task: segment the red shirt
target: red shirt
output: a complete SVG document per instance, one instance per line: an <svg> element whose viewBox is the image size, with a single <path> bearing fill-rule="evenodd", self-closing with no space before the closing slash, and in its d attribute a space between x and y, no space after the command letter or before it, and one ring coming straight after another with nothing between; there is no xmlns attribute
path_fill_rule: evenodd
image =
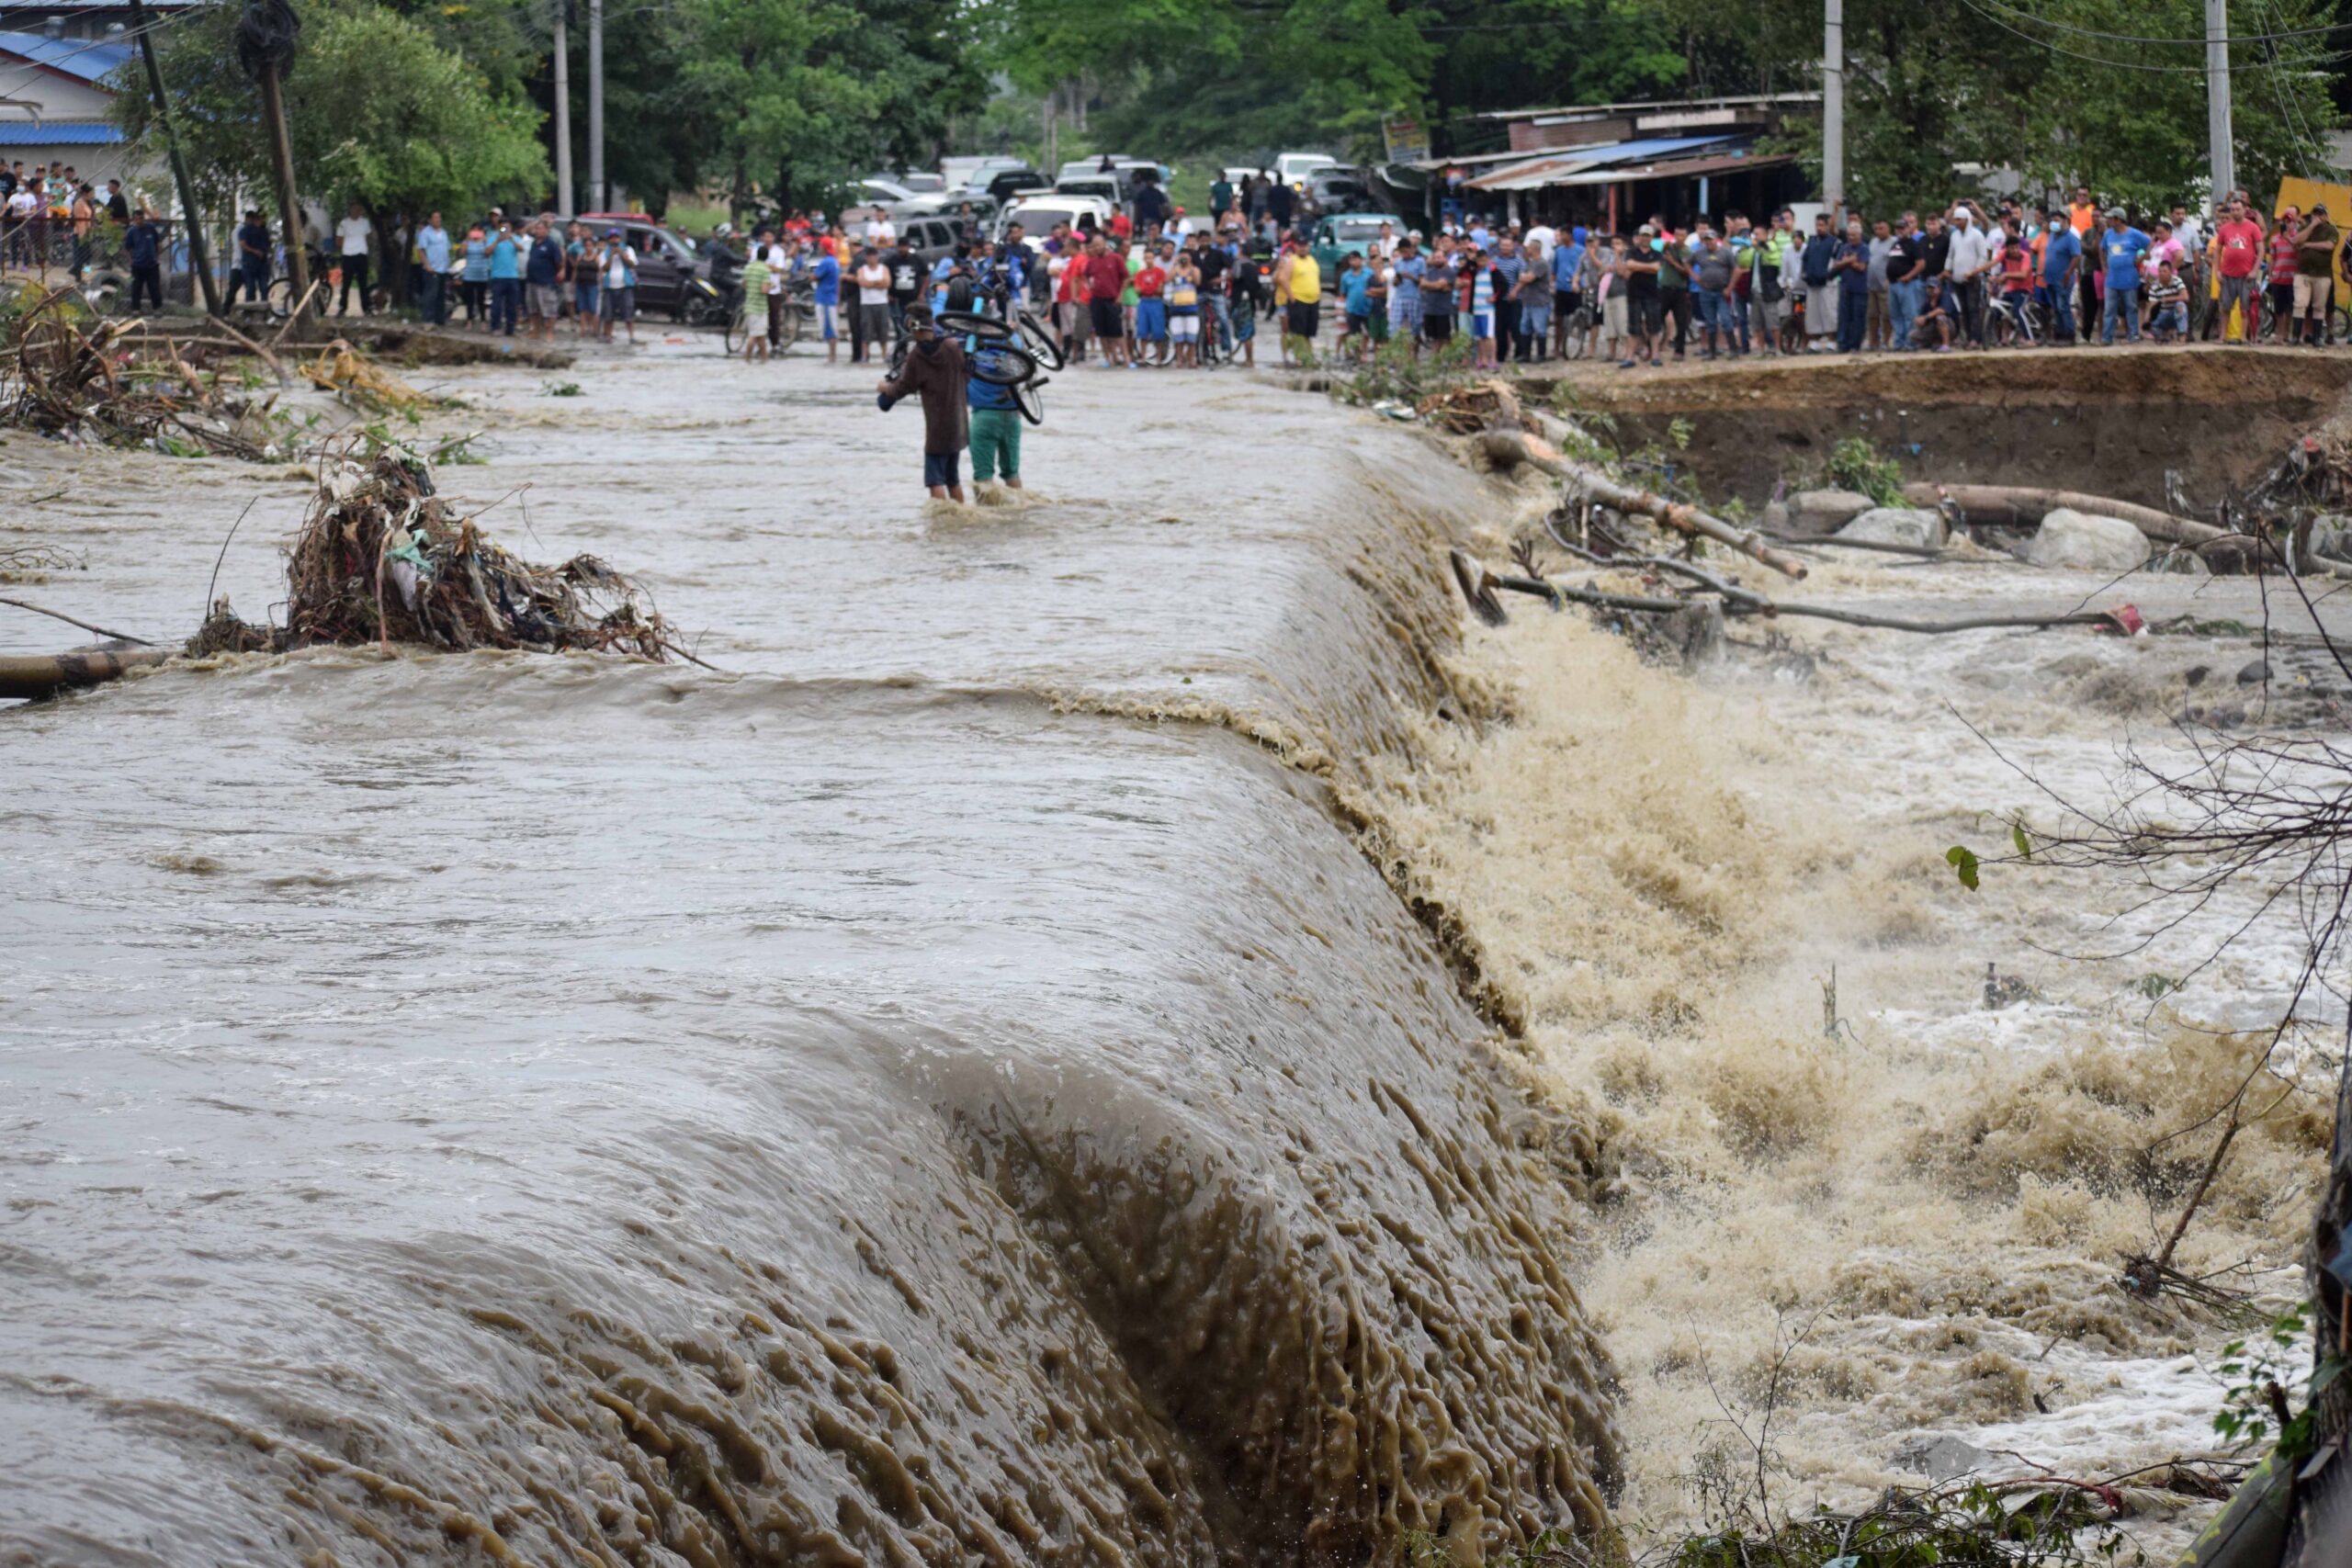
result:
<svg viewBox="0 0 2352 1568"><path fill-rule="evenodd" d="M1122 241L1127 240L1132 234L1132 220L1125 212L1114 213L1110 224L1111 232Z"/></svg>
<svg viewBox="0 0 2352 1568"><path fill-rule="evenodd" d="M1139 298L1158 298L1162 292L1169 274L1154 261L1146 265L1133 275L1133 283Z"/></svg>
<svg viewBox="0 0 2352 1568"><path fill-rule="evenodd" d="M2292 283L2295 276L2296 253L2298 243L2297 231L2290 227L2281 227L2270 241L2271 256L2270 281L2274 284Z"/></svg>
<svg viewBox="0 0 2352 1568"><path fill-rule="evenodd" d="M2252 277L2257 270L2263 242L2261 226L2248 220L2222 223L2215 233L2220 248L2219 271L2222 276L2244 278Z"/></svg>
<svg viewBox="0 0 2352 1568"><path fill-rule="evenodd" d="M1124 258L1115 253L1107 250L1100 255L1089 255L1085 263L1091 286L1091 299L1117 302L1126 287L1128 276Z"/></svg>

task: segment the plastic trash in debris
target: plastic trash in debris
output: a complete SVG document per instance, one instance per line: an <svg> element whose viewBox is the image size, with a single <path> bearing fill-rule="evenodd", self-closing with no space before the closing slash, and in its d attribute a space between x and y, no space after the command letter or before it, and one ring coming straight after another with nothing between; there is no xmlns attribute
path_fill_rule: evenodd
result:
<svg viewBox="0 0 2352 1568"><path fill-rule="evenodd" d="M2146 627L2143 616L2134 604L2127 603L2115 606L2105 612L2107 621L2095 628L2101 633L2129 637L2144 634Z"/></svg>

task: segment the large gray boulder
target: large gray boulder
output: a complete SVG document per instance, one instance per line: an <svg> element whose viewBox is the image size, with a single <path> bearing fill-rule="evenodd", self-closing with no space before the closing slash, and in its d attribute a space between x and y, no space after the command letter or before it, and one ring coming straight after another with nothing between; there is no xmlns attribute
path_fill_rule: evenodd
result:
<svg viewBox="0 0 2352 1568"><path fill-rule="evenodd" d="M2120 572L2132 571L2145 564L2151 552L2148 539L2134 525L2120 519L2061 508L2048 513L2024 548L2024 558L2034 566Z"/></svg>
<svg viewBox="0 0 2352 1568"><path fill-rule="evenodd" d="M1944 523L1940 513L1934 509L1872 507L1836 531L1838 538L1866 542L1927 547L1940 547L1944 541Z"/></svg>
<svg viewBox="0 0 2352 1568"><path fill-rule="evenodd" d="M1833 533L1876 505L1867 494L1837 489L1796 491L1788 498L1786 504L1790 524L1800 532L1817 534Z"/></svg>

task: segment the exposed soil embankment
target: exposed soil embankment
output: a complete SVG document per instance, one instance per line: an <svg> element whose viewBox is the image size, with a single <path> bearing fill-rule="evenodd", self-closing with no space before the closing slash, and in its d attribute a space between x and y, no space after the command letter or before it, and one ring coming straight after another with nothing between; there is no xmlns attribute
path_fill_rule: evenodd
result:
<svg viewBox="0 0 2352 1568"><path fill-rule="evenodd" d="M2328 419L2352 387L2352 355L2281 348L2187 349L2149 347L1716 362L1627 372L1579 362L1545 378L1568 384L1581 407L1612 415L1625 446L1654 442L1674 450L1674 421L1688 421L1687 444L1678 454L1711 494L1762 501L1779 481L1814 481L1838 440L1860 434L1920 479L2065 487L2163 506L2166 470L2177 472L2191 496L2208 497L2253 479L2293 437Z"/></svg>

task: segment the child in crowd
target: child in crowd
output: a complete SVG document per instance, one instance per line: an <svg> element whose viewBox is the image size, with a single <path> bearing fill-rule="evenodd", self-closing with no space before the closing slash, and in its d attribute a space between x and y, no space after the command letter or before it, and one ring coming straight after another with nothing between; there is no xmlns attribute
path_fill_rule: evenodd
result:
<svg viewBox="0 0 2352 1568"><path fill-rule="evenodd" d="M1199 268L1189 252L1178 252L1166 288L1166 302L1170 334L1173 344L1173 363L1179 368L1198 367L1202 320Z"/></svg>

